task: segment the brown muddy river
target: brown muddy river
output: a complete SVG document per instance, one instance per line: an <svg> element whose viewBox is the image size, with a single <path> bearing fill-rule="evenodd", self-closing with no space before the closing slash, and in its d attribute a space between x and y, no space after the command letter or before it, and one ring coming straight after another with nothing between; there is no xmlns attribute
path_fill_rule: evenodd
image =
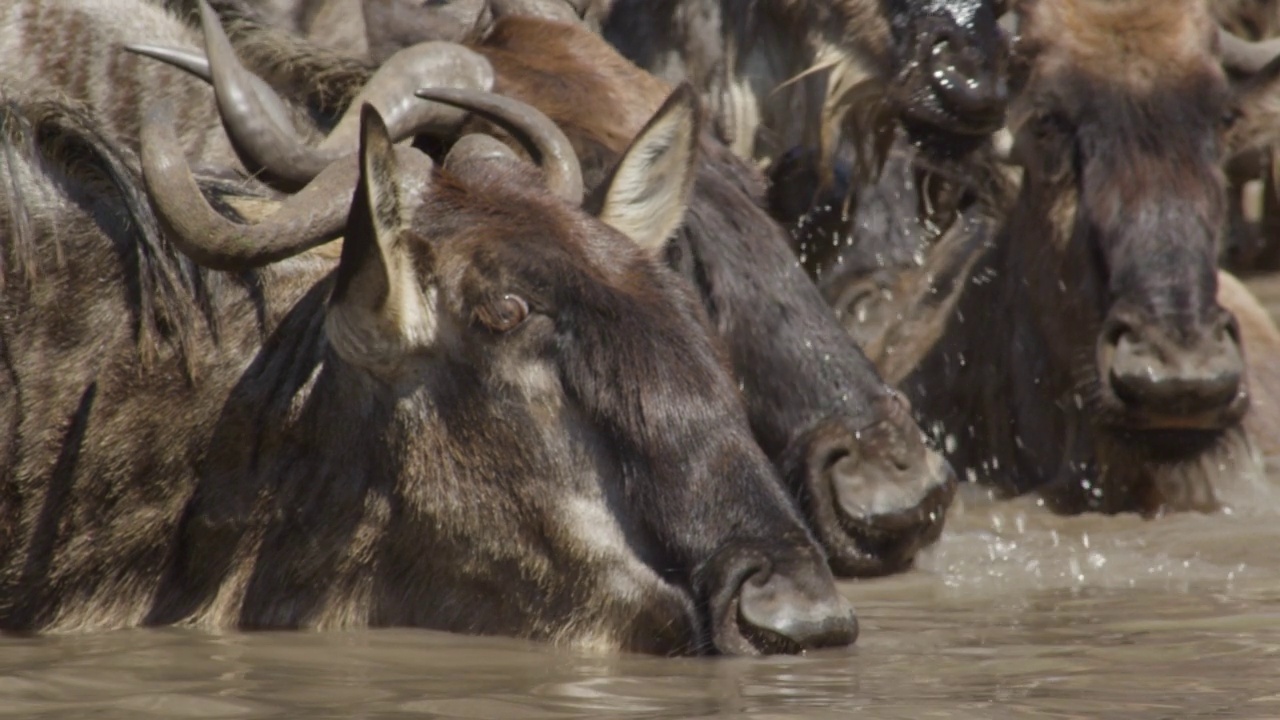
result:
<svg viewBox="0 0 1280 720"><path fill-rule="evenodd" d="M1136 518L1052 517L1032 500L996 503L967 488L942 540L911 573L895 578L843 585L860 612L864 631L856 648L807 656L758 659L591 657L526 643L402 629L339 633L204 633L181 630L130 631L95 635L0 639L0 717L193 718L249 717L592 718L1013 718L1280 718L1280 464L1273 464L1269 482L1241 480L1224 492L1230 510L1213 516L1185 515L1146 521Z"/></svg>

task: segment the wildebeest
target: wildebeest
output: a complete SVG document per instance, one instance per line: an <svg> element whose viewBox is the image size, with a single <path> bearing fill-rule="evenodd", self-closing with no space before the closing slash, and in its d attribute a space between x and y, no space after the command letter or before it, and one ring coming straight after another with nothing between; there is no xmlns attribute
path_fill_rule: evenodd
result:
<svg viewBox="0 0 1280 720"><path fill-rule="evenodd" d="M171 623L223 627L314 627L416 625L470 633L508 634L591 648L679 652L771 652L852 643L857 625L809 533L751 434L743 403L708 332L701 304L659 257L662 242L684 214L699 114L687 89L664 103L613 171L598 218L581 211L577 162L563 136L534 110L509 100L464 93L453 102L477 104L544 163L544 173L479 141L459 142L440 168L416 150L394 146L376 110L362 108L358 151L337 161L257 224L235 222L212 208L189 170L166 108L146 114L141 130L141 170L81 112L50 102L7 100L4 121L3 285L0 295L0 628L70 630ZM316 246L342 235L340 261Z"/></svg>
<svg viewBox="0 0 1280 720"><path fill-rule="evenodd" d="M918 549L938 538L953 491L953 474L937 452L927 447L902 398L883 384L841 328L789 252L784 231L761 209L763 191L757 174L708 135L702 138L689 216L667 252L668 258L699 290L746 397L749 415L758 441L783 472L787 485L805 510L837 573L872 576L906 568ZM624 60L601 39L580 26L534 18L507 17L473 48L493 64L497 90L538 106L566 131L588 170L589 184L595 187L668 90L664 84ZM230 129L248 123L228 120Z"/></svg>
<svg viewBox="0 0 1280 720"><path fill-rule="evenodd" d="M270 25L301 35L322 46L359 58L367 58L380 64L398 50L423 41L459 41L492 21L489 0L348 0L280 0L279 4L288 6L275 11L244 0L223 0L217 5L220 10L251 13ZM191 0L169 0L174 4L192 6Z"/></svg>
<svg viewBox="0 0 1280 720"><path fill-rule="evenodd" d="M273 176L251 162L247 168L242 161L255 153L230 144L219 119L218 107L245 103L243 95L210 93L207 86L186 74L126 51L126 45L145 43L192 52L202 45L201 33L160 6L141 0L56 0L52 2L22 0L5 9L0 17L0 73L9 92L60 92L84 106L111 137L136 153L142 113L166 99L177 107L176 128L188 159L203 173L265 181L285 189L296 189L298 182ZM492 72L481 58L456 45L435 42L399 56L393 68L399 85L390 89L382 82L359 98L381 108L393 129L403 125L424 125L437 132L455 132L465 113L413 99L409 93L418 86L463 87L486 90L492 86ZM319 115L300 103L279 101L268 105L263 127L282 127L311 139L318 136ZM250 76L246 91L256 97L278 96L258 78ZM333 131L349 145L355 141L356 117ZM436 122L425 122L427 114L437 114ZM201 12L214 17L207 4Z"/></svg>
<svg viewBox="0 0 1280 720"><path fill-rule="evenodd" d="M739 155L748 158L774 159L795 146L831 151L847 118L855 121L856 142L878 143L898 117L909 128L945 133L951 143L968 136L984 137L1001 125L1007 96L1004 80L1005 46L996 21L1003 4L985 0L836 0L828 2L802 0L616 0L603 24L606 37L639 65L670 81L689 80L701 89Z"/></svg>
<svg viewBox="0 0 1280 720"><path fill-rule="evenodd" d="M939 158L899 140L892 146L874 184L854 190L851 180L831 185L815 206L782 208L796 215L792 228L793 246L823 295L857 343L891 385L900 382L933 343L966 283L975 259L992 240L1014 199L1017 173L1002 163L989 144L953 158ZM812 158L789 158L777 169L782 181L802 187L794 193L787 186L777 187L771 200L777 213L778 203L811 194L819 184Z"/></svg>
<svg viewBox="0 0 1280 720"><path fill-rule="evenodd" d="M1228 164L1229 198L1232 223L1223 248L1223 263L1236 271L1274 270L1280 267L1280 198L1275 175L1275 145L1271 144L1246 150ZM1256 73L1280 52L1280 4L1272 0L1210 0L1209 5L1220 25L1229 32L1222 36L1224 65L1230 73L1246 76ZM1269 124L1276 130L1277 123L1274 117Z"/></svg>
<svg viewBox="0 0 1280 720"><path fill-rule="evenodd" d="M1218 28L1202 3L1081 0L1028 0L1016 6L1020 22L1011 122L1016 137L1012 157L1022 166L1023 180L1004 222L997 201L974 207L931 248L923 266L893 285L924 304L905 303L916 337L901 332L888 380L899 376L926 426L936 427L954 465L1013 494L1037 489L1059 510L1141 511L1213 508L1213 478L1256 471L1254 449L1271 438L1251 438L1245 430L1275 421L1276 400L1250 381L1271 371L1272 357L1249 355L1251 336L1275 335L1266 322L1242 325L1232 311L1260 315L1246 291L1222 293L1215 259L1226 216L1222 161L1254 134L1274 95L1278 65L1269 65L1243 85L1229 85L1217 52ZM1264 392L1250 411L1250 393Z"/></svg>
<svg viewBox="0 0 1280 720"><path fill-rule="evenodd" d="M147 41L165 45L198 47L199 35L159 7L143 1L87 0L45 2L41 0L15 0L0 8L0 77L8 93L61 92L85 105L101 126L136 152L138 132L144 112L164 100L172 101L177 109L180 138L187 155L195 164L216 167L235 167L238 160L219 124L212 95L194 79L123 50L122 43Z"/></svg>
<svg viewBox="0 0 1280 720"><path fill-rule="evenodd" d="M801 0L700 0L696 2L623 0L613 6L605 27L606 36L640 64L668 78L692 78L718 112L738 154L769 162L770 212L796 235L802 261L812 270L828 258L859 259L892 273L909 270L920 247L895 258L894 250L906 249L908 237L888 238L916 229L882 219L918 222L912 214L883 212L882 204L918 190L900 185L903 177L893 165L910 156L967 174L966 164L986 162L990 134L1002 126L1007 99L1007 41L997 22L1007 3L984 0L942 0L923 2L888 0L839 0L830 3ZM917 188L923 197L945 190L939 182ZM941 198L929 207L948 208L963 198ZM943 227L950 218L929 218L928 225ZM860 246L852 253L846 246L851 240Z"/></svg>
<svg viewBox="0 0 1280 720"><path fill-rule="evenodd" d="M209 0L211 4L225 20L249 19L265 26L303 37L319 46L340 54L381 64L398 51L422 42L435 41L461 42L481 35L499 16L524 15L564 21L581 21L597 29L612 0L408 0L273 0L264 3L251 0ZM197 3L193 0L166 0L166 6L195 16Z"/></svg>
<svg viewBox="0 0 1280 720"><path fill-rule="evenodd" d="M703 162L698 168L688 218L667 251L672 264L699 287L745 392L757 440L779 466L839 574L878 575L905 567L919 548L937 538L952 491L951 469L925 444L902 398L886 386L839 327L787 249L785 232L762 210L764 187L749 166L708 133L701 140ZM494 63L497 90L542 106L575 140L582 153L597 152L596 165L606 167L667 89L578 26L514 17L500 23L477 49ZM631 89L630 102L583 106L585 97L606 97L609 87Z"/></svg>

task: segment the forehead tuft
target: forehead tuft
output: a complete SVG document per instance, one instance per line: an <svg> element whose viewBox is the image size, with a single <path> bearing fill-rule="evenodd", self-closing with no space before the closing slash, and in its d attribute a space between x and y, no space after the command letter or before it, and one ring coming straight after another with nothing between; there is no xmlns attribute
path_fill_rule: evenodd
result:
<svg viewBox="0 0 1280 720"><path fill-rule="evenodd" d="M1053 73L1061 69L1079 72L1138 90L1146 90L1203 72L1214 64L1213 43L1215 25L1203 0L1028 0L1019 6L1020 36L1037 54L1036 64L1042 72Z"/></svg>

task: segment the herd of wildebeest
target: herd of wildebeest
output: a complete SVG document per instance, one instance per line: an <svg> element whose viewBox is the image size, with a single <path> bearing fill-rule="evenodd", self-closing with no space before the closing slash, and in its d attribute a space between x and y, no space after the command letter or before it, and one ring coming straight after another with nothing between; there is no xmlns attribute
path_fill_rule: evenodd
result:
<svg viewBox="0 0 1280 720"><path fill-rule="evenodd" d="M1255 297L1219 265L1228 247L1265 246L1276 203L1247 214L1247 187L1275 193L1270 160L1280 123L1280 3L1264 0L8 0L0 21L0 630L75 631L151 625L269 628L399 625L523 637L594 650L739 654L789 652L854 643L858 621L834 579L899 573L940 534L959 479L1042 496L1048 513L1213 511L1218 479L1258 473L1264 455L1280 451L1280 334Z"/></svg>

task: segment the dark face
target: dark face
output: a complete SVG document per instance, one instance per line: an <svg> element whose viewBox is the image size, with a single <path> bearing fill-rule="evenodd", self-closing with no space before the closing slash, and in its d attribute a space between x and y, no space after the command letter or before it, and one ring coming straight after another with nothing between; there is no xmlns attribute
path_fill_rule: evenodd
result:
<svg viewBox="0 0 1280 720"><path fill-rule="evenodd" d="M857 621L836 591L822 555L781 489L773 467L753 440L740 397L709 338L701 310L681 280L619 231L548 195L537 176L514 160L473 158L431 178L396 181L398 170L369 150L331 301L326 333L338 355L392 389L399 425L448 438L439 446L409 444L406 467L452 467L442 478L427 469L401 490L412 509L404 535L432 544L434 560L406 552L408 573L445 607L473 592L473 606L448 629L488 628L580 645L671 653L710 649L738 653L790 651L853 642Z"/></svg>
<svg viewBox="0 0 1280 720"><path fill-rule="evenodd" d="M789 153L771 169L771 211L785 220L791 228L794 249L843 325L891 384L912 366L912 353L902 351L916 333L915 323L939 312L939 303L951 295L947 280L959 259L934 257L949 250L937 247L948 235L968 232L970 216L985 216L991 210L977 201L1003 197L1005 193L985 154L976 154L959 163L935 163L905 138L899 138L890 149L876 183L856 189L851 166L836 164L833 184L819 187L817 158L801 151ZM818 197L810 206L803 198Z"/></svg>
<svg viewBox="0 0 1280 720"><path fill-rule="evenodd" d="M1111 10L1097 2L1032 3L1023 20L1022 60L1025 85L1014 110L1015 156L1025 169L1024 189L1009 223L1015 267L1031 288L1029 309L1058 374L1053 380L1070 415L1073 405L1102 436L1170 458L1237 424L1249 404L1236 319L1217 304L1217 249L1226 214L1222 173L1223 137L1234 114L1232 94L1212 52L1213 25L1200 14L1176 7L1153 13L1133 2Z"/></svg>
<svg viewBox="0 0 1280 720"><path fill-rule="evenodd" d="M938 539L955 486L951 468L925 442L904 398L890 389L840 326L786 247L786 232L769 218L746 181L744 166L721 147L720 154L703 144L710 162L701 171L685 224L671 250L674 263L700 286L748 401L748 413L758 442L776 463L827 551L831 566L838 574L852 576L884 575L907 568L919 550Z"/></svg>
<svg viewBox="0 0 1280 720"><path fill-rule="evenodd" d="M927 133L937 131L953 135L987 135L1002 126L1008 97L1006 74L1007 52L1005 39L997 23L997 11L992 0L881 0L883 11L890 21L891 36L889 94L899 108L907 128Z"/></svg>
<svg viewBox="0 0 1280 720"><path fill-rule="evenodd" d="M888 389L834 318L813 285L796 266L783 229L764 211L762 183L745 162L704 132L688 211L666 250L672 266L697 288L746 400L748 417L757 442L778 468L828 554L831 567L841 575L882 575L907 568L918 550L937 539L954 489L954 476L939 455L926 446L902 399ZM616 156L618 127L628 127L622 103L583 103L584 88L600 88L598 97L609 95L602 80L643 91L655 82L619 56L598 37L579 29L503 21L489 39L502 91L540 106L573 136L581 158Z"/></svg>

